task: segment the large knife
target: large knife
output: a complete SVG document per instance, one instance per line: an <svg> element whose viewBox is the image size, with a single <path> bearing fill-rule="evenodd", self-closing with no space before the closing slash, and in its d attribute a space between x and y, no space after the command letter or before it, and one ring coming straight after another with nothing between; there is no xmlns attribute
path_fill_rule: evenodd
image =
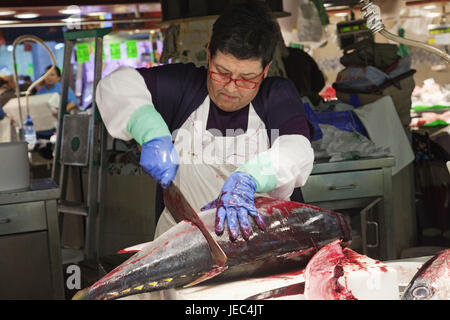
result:
<svg viewBox="0 0 450 320"><path fill-rule="evenodd" d="M227 256L217 242L211 235L200 218L195 211L190 205L174 181L173 180L169 187L163 190L164 204L173 216L176 222L179 222L183 220L188 220L197 226L206 239L210 248L211 255L218 266L221 266L225 264L227 260Z"/></svg>
<svg viewBox="0 0 450 320"><path fill-rule="evenodd" d="M305 282L300 282L302 283L298 283L278 288L266 291L249 297L243 300L264 300L274 298L284 297L294 295L304 294L305 284Z"/></svg>

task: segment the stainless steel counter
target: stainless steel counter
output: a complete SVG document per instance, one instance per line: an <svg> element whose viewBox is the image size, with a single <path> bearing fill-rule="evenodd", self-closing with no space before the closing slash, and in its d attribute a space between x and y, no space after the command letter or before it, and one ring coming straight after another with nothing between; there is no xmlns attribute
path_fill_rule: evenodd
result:
<svg viewBox="0 0 450 320"><path fill-rule="evenodd" d="M30 180L30 187L26 190L22 191L4 192L0 192L0 205L16 203L24 202L37 201L42 201L56 199L60 198L60 190L56 184L50 179L36 179L34 180Z"/></svg>
<svg viewBox="0 0 450 320"><path fill-rule="evenodd" d="M315 161L312 174L329 173L333 172L352 171L371 169L377 168L390 167L394 166L395 162L395 157L384 157L382 158L367 158L356 160L347 161L329 162L326 160Z"/></svg>
<svg viewBox="0 0 450 320"><path fill-rule="evenodd" d="M59 229L58 224L57 206L56 202L59 197L60 189L49 179L30 180L30 186L29 190L5 193L0 193L0 250L2 257L0 264L0 299L64 299L63 278Z"/></svg>

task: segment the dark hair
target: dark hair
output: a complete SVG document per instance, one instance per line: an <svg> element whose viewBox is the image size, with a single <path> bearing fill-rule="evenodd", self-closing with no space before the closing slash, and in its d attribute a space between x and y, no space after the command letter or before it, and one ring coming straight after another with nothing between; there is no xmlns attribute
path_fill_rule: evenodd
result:
<svg viewBox="0 0 450 320"><path fill-rule="evenodd" d="M55 66L55 70L58 76L61 77L61 69L60 71L59 67ZM46 67L46 71L47 71L53 66L51 65L50 65Z"/></svg>
<svg viewBox="0 0 450 320"><path fill-rule="evenodd" d="M231 54L239 59L244 59L261 58L263 68L271 61L279 38L279 33L277 23L273 19L267 6L259 1L248 1L245 3L235 4L224 11L214 23L209 48L212 58L218 50L224 53Z"/></svg>

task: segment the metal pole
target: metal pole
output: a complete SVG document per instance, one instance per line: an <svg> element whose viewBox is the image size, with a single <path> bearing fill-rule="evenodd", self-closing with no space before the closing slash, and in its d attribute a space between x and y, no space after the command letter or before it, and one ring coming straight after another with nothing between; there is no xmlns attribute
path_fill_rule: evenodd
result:
<svg viewBox="0 0 450 320"><path fill-rule="evenodd" d="M99 178L102 167L100 163L101 149L101 118L99 117L95 99L96 91L96 87L101 78L102 66L103 38L99 36L95 38L95 58L94 77L92 97L92 112L93 112L91 120L92 137L90 146L89 177L88 176L89 184L88 204L89 210L87 221L86 246L86 255L88 259L97 257L97 253L95 249L99 246L96 242L98 235L94 236L98 231L97 220L98 222L99 205Z"/></svg>
<svg viewBox="0 0 450 320"><path fill-rule="evenodd" d="M100 49L96 50L95 61L95 74L93 93L93 104L95 112L95 120L97 124L97 129L99 132L99 149L96 151L100 153L99 158L99 173L98 190L97 201L98 205L97 220L96 224L97 228L96 232L97 236L96 243L97 245L96 250L99 256L101 253L101 240L103 223L104 201L106 172L106 146L107 132L102 120L96 104L96 91L98 83L102 76L102 71L103 41L103 37L98 37L96 40L96 48Z"/></svg>
<svg viewBox="0 0 450 320"><path fill-rule="evenodd" d="M60 102L60 106L58 116L57 133L57 137L55 145L55 153L53 163L52 172L51 176L53 181L58 184L61 184L60 178L61 170L61 166L60 162L61 152L62 128L63 118L66 113L66 109L68 98L68 91L70 78L71 58L73 47L75 42L71 40L65 40L64 61L62 73L61 88L60 96L61 96Z"/></svg>

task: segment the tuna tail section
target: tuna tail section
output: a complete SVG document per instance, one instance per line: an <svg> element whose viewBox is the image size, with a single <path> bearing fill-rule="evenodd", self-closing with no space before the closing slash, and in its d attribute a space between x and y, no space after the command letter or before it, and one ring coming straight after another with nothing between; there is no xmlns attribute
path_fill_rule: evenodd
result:
<svg viewBox="0 0 450 320"><path fill-rule="evenodd" d="M73 300L112 300L122 298L127 296L134 295L167 289L173 287L178 287L177 283L178 283L180 279L170 278L172 277L167 277L154 281L150 280L141 284L135 284L127 286L122 286L121 284L117 283L111 286L96 287L92 286L87 288L80 291L74 296ZM198 278L202 275L197 275Z"/></svg>
<svg viewBox="0 0 450 320"><path fill-rule="evenodd" d="M72 300L85 300L85 298L86 298L90 288L88 287L89 288L85 288L77 292L72 298Z"/></svg>

